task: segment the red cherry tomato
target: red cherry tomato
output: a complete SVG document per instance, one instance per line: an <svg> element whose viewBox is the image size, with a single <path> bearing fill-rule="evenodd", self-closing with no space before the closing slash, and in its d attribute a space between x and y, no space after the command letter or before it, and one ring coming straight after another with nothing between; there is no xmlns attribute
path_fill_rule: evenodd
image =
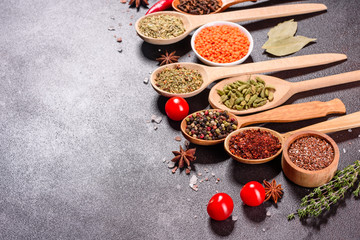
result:
<svg viewBox="0 0 360 240"><path fill-rule="evenodd" d="M257 206L263 203L265 199L265 190L263 186L259 182L255 181L251 181L244 185L240 192L240 196L242 200L246 205L251 206Z"/></svg>
<svg viewBox="0 0 360 240"><path fill-rule="evenodd" d="M189 111L189 106L185 99L184 99L180 97L172 97L166 102L165 107L165 111L168 117L173 120L178 121L182 120L184 118L188 115Z"/></svg>
<svg viewBox="0 0 360 240"><path fill-rule="evenodd" d="M210 217L215 220L221 221L227 219L232 213L234 206L233 200L232 199L228 194L224 193L216 193L210 200L207 207L207 211Z"/></svg>

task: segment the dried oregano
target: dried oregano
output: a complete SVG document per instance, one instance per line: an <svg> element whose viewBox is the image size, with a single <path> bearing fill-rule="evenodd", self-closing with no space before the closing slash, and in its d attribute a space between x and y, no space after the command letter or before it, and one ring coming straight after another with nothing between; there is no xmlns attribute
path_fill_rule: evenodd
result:
<svg viewBox="0 0 360 240"><path fill-rule="evenodd" d="M168 39L173 38L179 36L185 32L185 28L183 23L181 19L175 16L171 15L161 14L162 15L158 15L146 17L144 19L140 21L139 26L139 31L144 35L148 37L156 38L161 39Z"/></svg>
<svg viewBox="0 0 360 240"><path fill-rule="evenodd" d="M331 181L315 189L301 200L301 204L299 209L294 213L288 215L288 219L290 220L295 218L295 214L299 216L299 218L316 217L325 211L330 210L331 205L336 204L340 199L344 198L345 193L351 190L354 196L358 197L360 192L360 184L359 180L360 170L360 162L358 159L354 164L350 165L342 170L337 172ZM356 188L354 187L357 182L359 183Z"/></svg>
<svg viewBox="0 0 360 240"><path fill-rule="evenodd" d="M203 80L201 74L197 70L189 69L176 65L175 68L169 68L167 67L159 73L157 75L155 81L156 86L165 91L171 93L187 93L192 92L198 89L203 84Z"/></svg>
<svg viewBox="0 0 360 240"><path fill-rule="evenodd" d="M296 32L297 28L297 23L293 19L279 24L270 30L268 34L269 39L265 43L262 47L264 49L269 53L276 56L283 56L291 54L297 52L309 43L317 40L314 38L309 38L302 36L294 36Z"/></svg>

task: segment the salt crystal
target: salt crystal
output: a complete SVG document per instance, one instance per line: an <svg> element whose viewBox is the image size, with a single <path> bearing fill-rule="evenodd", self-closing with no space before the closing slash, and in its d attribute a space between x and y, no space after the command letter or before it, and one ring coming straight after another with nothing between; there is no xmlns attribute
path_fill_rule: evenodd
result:
<svg viewBox="0 0 360 240"><path fill-rule="evenodd" d="M197 218L197 215L195 215L194 218Z"/></svg>
<svg viewBox="0 0 360 240"><path fill-rule="evenodd" d="M348 129L348 132L352 132L352 129Z"/></svg>
<svg viewBox="0 0 360 240"><path fill-rule="evenodd" d="M202 173L200 172L199 171L198 176L202 176Z"/></svg>
<svg viewBox="0 0 360 240"><path fill-rule="evenodd" d="M176 136L174 139L177 141L181 141L181 136Z"/></svg>
<svg viewBox="0 0 360 240"><path fill-rule="evenodd" d="M264 228L261 230L264 232L267 230Z"/></svg>
<svg viewBox="0 0 360 240"><path fill-rule="evenodd" d="M346 149L344 148L343 147L343 152L346 153Z"/></svg>
<svg viewBox="0 0 360 240"><path fill-rule="evenodd" d="M146 84L148 84L149 80L149 78L144 78L143 82Z"/></svg>
<svg viewBox="0 0 360 240"><path fill-rule="evenodd" d="M232 220L235 221L239 220L238 219L238 216L232 216Z"/></svg>
<svg viewBox="0 0 360 240"><path fill-rule="evenodd" d="M110 19L115 20L115 17L113 16L111 16Z"/></svg>
<svg viewBox="0 0 360 240"><path fill-rule="evenodd" d="M111 26L107 29L110 31L115 31L115 28L112 26Z"/></svg>
<svg viewBox="0 0 360 240"><path fill-rule="evenodd" d="M121 49L116 50L120 53L124 50Z"/></svg>
<svg viewBox="0 0 360 240"><path fill-rule="evenodd" d="M162 117L160 116L159 116L155 118L154 121L155 122L158 124L162 121Z"/></svg>
<svg viewBox="0 0 360 240"><path fill-rule="evenodd" d="M198 179L196 175L192 175L192 178L191 176L189 184L190 188L191 188L195 191L198 191L198 186L196 184Z"/></svg>
<svg viewBox="0 0 360 240"><path fill-rule="evenodd" d="M186 200L189 202L192 200L189 198Z"/></svg>
<svg viewBox="0 0 360 240"><path fill-rule="evenodd" d="M181 187L178 183L176 186L176 189L180 190L181 188Z"/></svg>
<svg viewBox="0 0 360 240"><path fill-rule="evenodd" d="M161 49L158 49L158 52L161 52Z"/></svg>
<svg viewBox="0 0 360 240"><path fill-rule="evenodd" d="M210 174L214 177L215 177L215 173Z"/></svg>
<svg viewBox="0 0 360 240"><path fill-rule="evenodd" d="M269 211L267 211L266 216L269 217L271 216L271 212Z"/></svg>
<svg viewBox="0 0 360 240"><path fill-rule="evenodd" d="M175 162L170 161L168 164L168 168L174 168L175 166Z"/></svg>
<svg viewBox="0 0 360 240"><path fill-rule="evenodd" d="M162 162L165 163L166 162L166 158L163 158Z"/></svg>
<svg viewBox="0 0 360 240"><path fill-rule="evenodd" d="M159 128L156 126L154 126L154 130L157 130Z"/></svg>

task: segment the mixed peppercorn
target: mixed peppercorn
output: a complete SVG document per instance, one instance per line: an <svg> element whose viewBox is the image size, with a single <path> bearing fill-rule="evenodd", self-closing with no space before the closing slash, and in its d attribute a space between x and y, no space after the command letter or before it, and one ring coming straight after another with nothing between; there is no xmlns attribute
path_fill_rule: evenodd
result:
<svg viewBox="0 0 360 240"><path fill-rule="evenodd" d="M215 140L224 138L231 132L237 129L238 123L236 119L230 117L227 111L204 110L200 112L194 113L185 118L187 124L185 132L190 136L196 138L206 140Z"/></svg>

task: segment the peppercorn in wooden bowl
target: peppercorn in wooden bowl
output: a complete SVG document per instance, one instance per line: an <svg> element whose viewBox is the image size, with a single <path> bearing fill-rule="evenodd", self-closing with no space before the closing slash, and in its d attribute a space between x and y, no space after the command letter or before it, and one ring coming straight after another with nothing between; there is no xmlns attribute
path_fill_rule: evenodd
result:
<svg viewBox="0 0 360 240"><path fill-rule="evenodd" d="M315 131L311 131L302 131L295 134L286 139L283 146L282 165L283 172L290 180L298 185L305 187L318 187L330 181L333 177L337 169L339 161L339 150L337 145L333 139L326 134Z"/></svg>

